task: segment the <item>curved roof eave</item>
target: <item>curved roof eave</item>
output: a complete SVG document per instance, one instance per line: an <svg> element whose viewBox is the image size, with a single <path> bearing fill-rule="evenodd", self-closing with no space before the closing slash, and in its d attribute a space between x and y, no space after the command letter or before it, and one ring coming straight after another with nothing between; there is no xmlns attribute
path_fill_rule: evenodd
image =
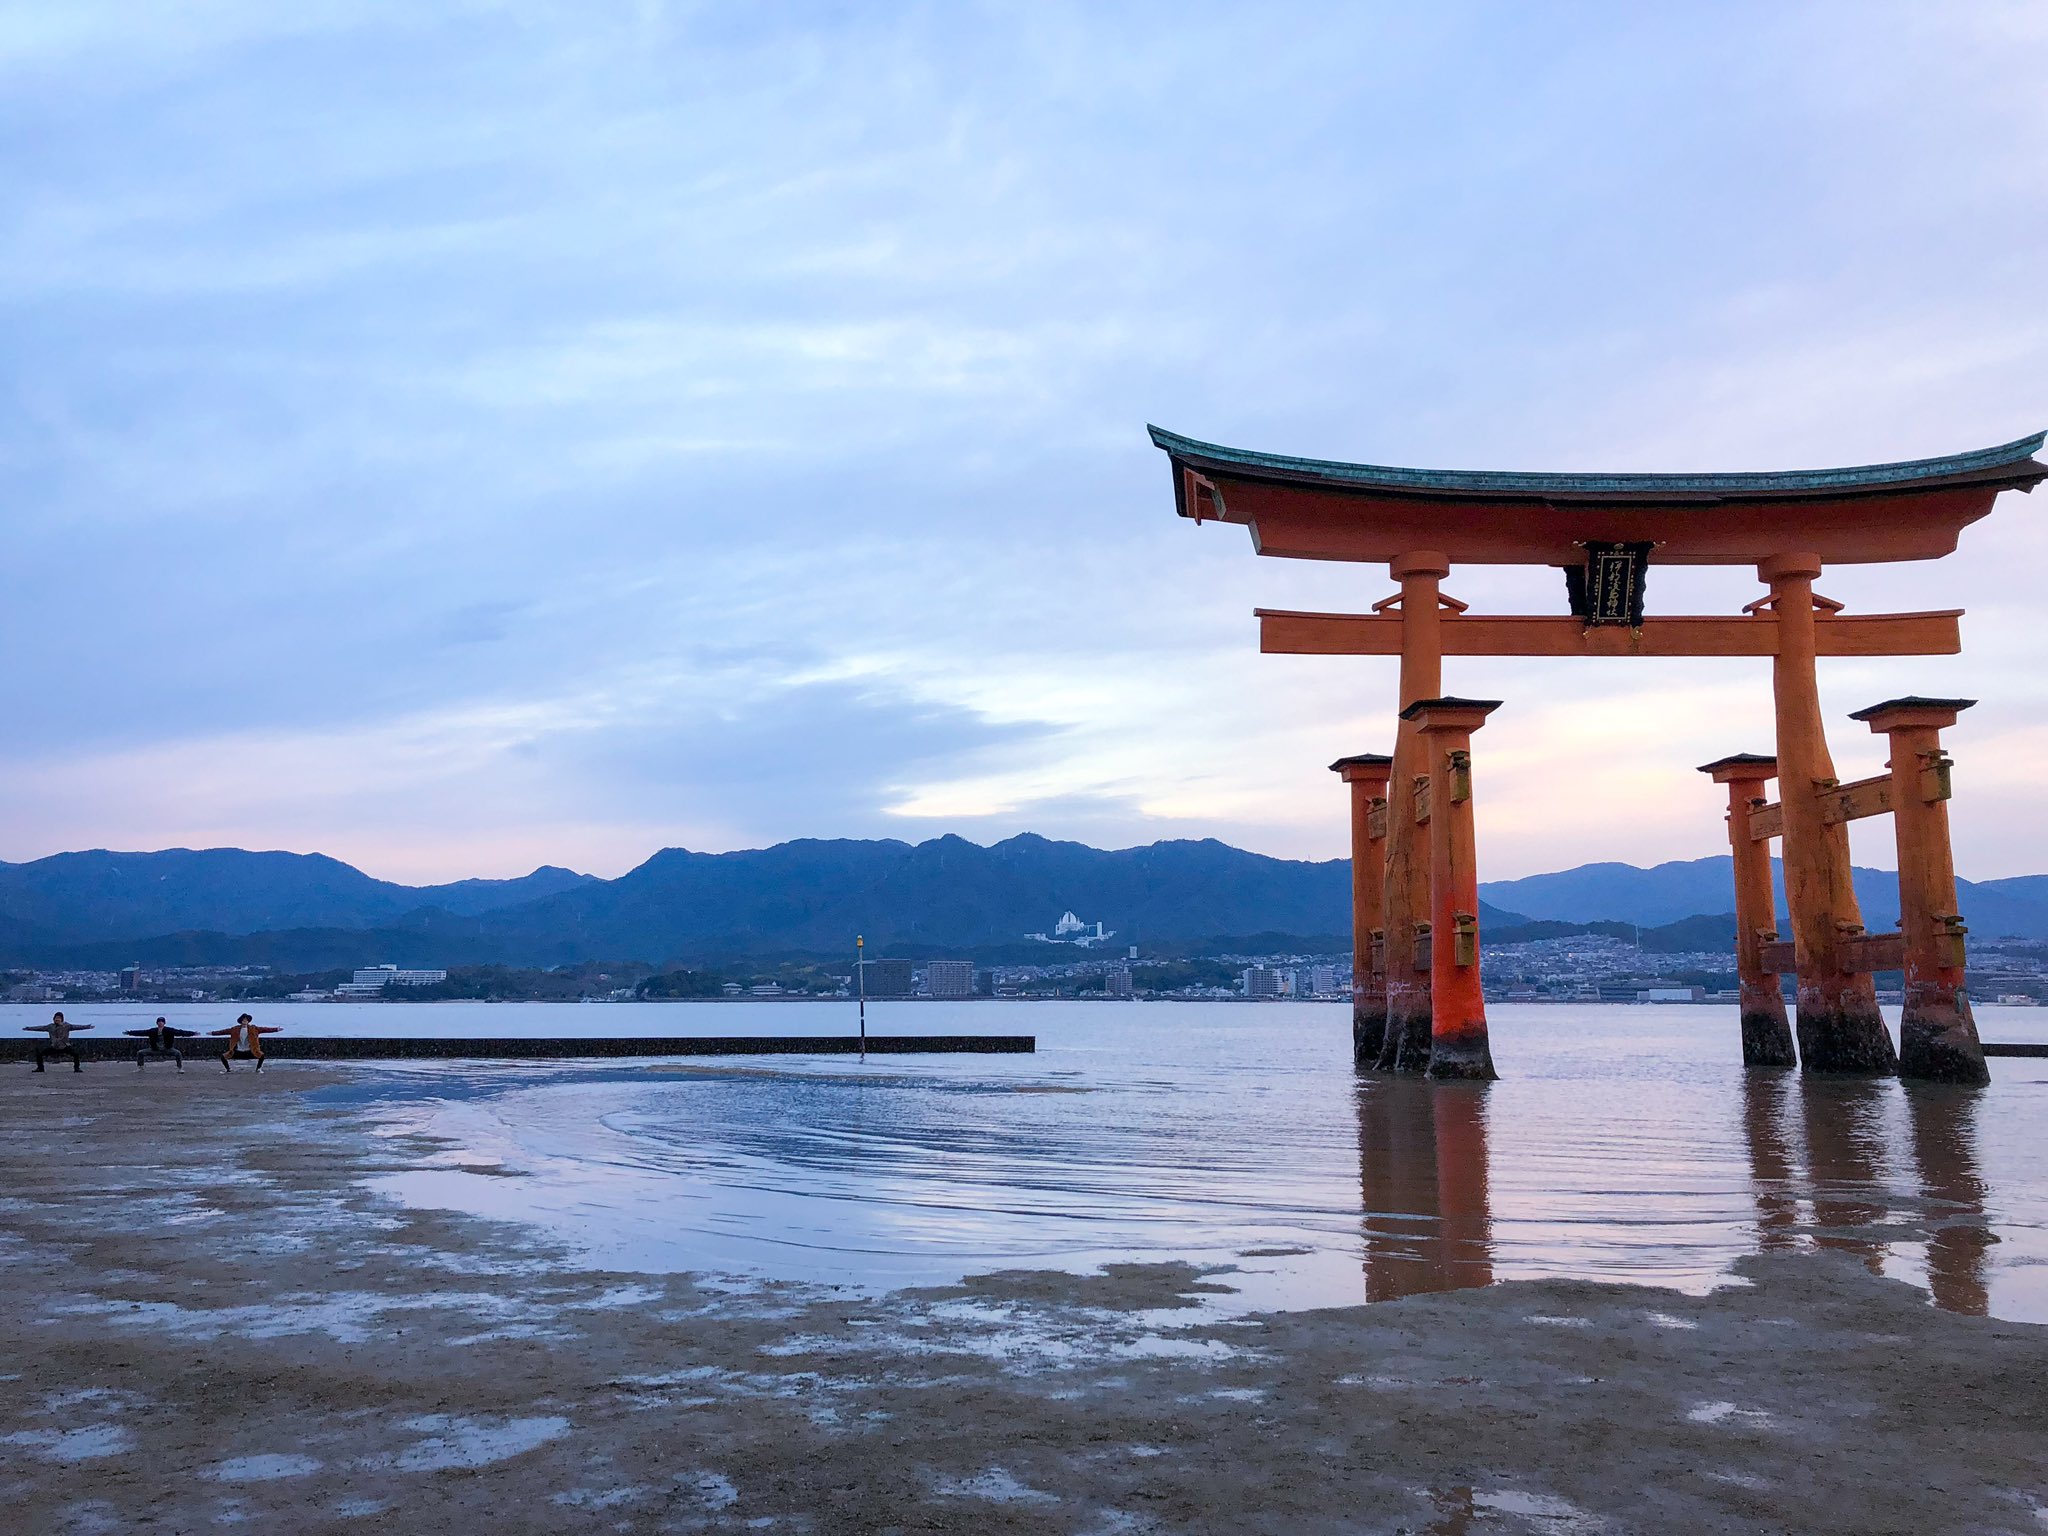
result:
<svg viewBox="0 0 2048 1536"><path fill-rule="evenodd" d="M1435 470L1360 464L1263 453L1210 444L1148 425L1153 444L1190 468L1286 483L1389 491L1408 494L1665 499L1770 495L1823 495L1833 492L1879 492L1962 478L2007 480L2015 487L2028 488L2048 475L2048 467L2031 459L2048 438L2045 431L1998 446L1944 457L1829 469L1778 472L1589 474Z"/></svg>

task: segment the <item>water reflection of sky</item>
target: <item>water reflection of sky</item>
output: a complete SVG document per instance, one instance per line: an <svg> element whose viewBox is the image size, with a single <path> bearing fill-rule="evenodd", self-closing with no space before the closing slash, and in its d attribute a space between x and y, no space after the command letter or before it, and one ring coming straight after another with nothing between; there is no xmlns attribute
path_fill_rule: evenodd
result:
<svg viewBox="0 0 2048 1536"><path fill-rule="evenodd" d="M2048 1183L2037 1114L2048 1098L2048 1061L1998 1060L1986 1092L1741 1071L1734 1020L1719 1009L1502 1007L1494 1019L1498 1085L1440 1085L1352 1073L1344 1010L1284 1005L929 1005L901 1008L891 1030L1034 1030L1036 1057L735 1060L576 1066L391 1065L335 1096L369 1101L394 1129L432 1129L458 1149L388 1184L404 1200L532 1221L606 1266L826 1281L866 1289L940 1282L991 1269L1175 1258L1238 1266L1239 1306L1330 1305L1528 1277L1575 1276L1704 1290L1748 1252L1831 1250L1926 1289L1945 1308L2048 1321ZM2035 1010L1983 1010L1987 1038L2041 1038ZM729 1033L740 1007L683 1012L678 1032ZM553 1027L591 1032L624 1011L569 1008ZM823 1032L813 1004L801 1032Z"/></svg>

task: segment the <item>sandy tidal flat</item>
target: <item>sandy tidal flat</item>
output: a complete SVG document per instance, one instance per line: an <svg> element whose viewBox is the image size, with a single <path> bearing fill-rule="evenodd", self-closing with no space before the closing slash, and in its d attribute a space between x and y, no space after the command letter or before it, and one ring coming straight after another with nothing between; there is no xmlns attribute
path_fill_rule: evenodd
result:
<svg viewBox="0 0 2048 1536"><path fill-rule="evenodd" d="M1231 1273L1166 1263L1095 1273L1010 1272L876 1297L799 1284L594 1272L525 1226L403 1209L373 1192L374 1177L450 1151L420 1136L390 1138L361 1109L307 1101L337 1071L280 1063L264 1075L115 1070L0 1079L0 1262L14 1303L0 1383L0 1528L38 1533L242 1529L303 1532L789 1531L2034 1532L2048 1529L2048 1329L1945 1312L1842 1255L1776 1255L1740 1261L1737 1281L1704 1296L1571 1281L1521 1282L1353 1307L1229 1318L1204 1303L1231 1287Z"/></svg>

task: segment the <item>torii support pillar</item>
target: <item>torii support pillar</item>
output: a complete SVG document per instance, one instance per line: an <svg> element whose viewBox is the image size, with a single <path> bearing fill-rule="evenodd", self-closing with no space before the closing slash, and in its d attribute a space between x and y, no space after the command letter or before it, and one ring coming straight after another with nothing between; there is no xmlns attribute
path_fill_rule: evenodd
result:
<svg viewBox="0 0 2048 1536"><path fill-rule="evenodd" d="M1800 1061L1806 1072L1896 1075L1897 1058L1878 1007L1871 973L1849 968L1848 942L1862 937L1864 929L1853 889L1847 826L1824 818L1820 792L1837 784L1822 725L1817 688L1814 578L1821 574L1821 560L1811 553L1785 553L1759 562L1759 577L1768 583L1778 634L1773 669L1779 774L1783 812L1783 866L1798 977L1796 1027Z"/></svg>
<svg viewBox="0 0 2048 1536"><path fill-rule="evenodd" d="M1790 1067L1796 1064L1794 1039L1784 1002L1780 975L1766 964L1764 946L1777 941L1769 841L1754 838L1750 826L1751 813L1765 801L1764 787L1778 772L1775 758L1754 754L1735 754L1699 768L1729 789L1728 824L1732 858L1737 929L1736 946L1742 1052L1745 1067Z"/></svg>
<svg viewBox="0 0 2048 1536"><path fill-rule="evenodd" d="M1377 1065L1385 1043L1387 1017L1384 912L1385 846L1388 787L1393 759L1381 754L1361 754L1336 760L1331 766L1349 787L1354 950L1353 985L1353 1032L1355 1065L1369 1069Z"/></svg>
<svg viewBox="0 0 2048 1536"><path fill-rule="evenodd" d="M1449 574L1448 560L1439 552L1419 549L1392 559L1389 573L1400 585L1401 652L1399 682L1401 714L1389 784L1383 908L1387 1007L1386 1027L1378 1068L1419 1073L1427 1070L1432 1050L1432 976L1428 943L1431 902L1430 859L1416 787L1428 780L1416 726L1405 711L1417 701L1434 699L1442 692L1442 578Z"/></svg>
<svg viewBox="0 0 2048 1536"><path fill-rule="evenodd" d="M1428 1073L1431 1078L1489 1081L1497 1077L1491 1058L1480 971L1477 876L1471 776L1470 738L1500 702L1437 697L1404 708L1402 721L1413 723L1427 771L1431 891L1431 977L1432 1027Z"/></svg>
<svg viewBox="0 0 2048 1536"><path fill-rule="evenodd" d="M1950 793L1950 761L1938 737L1973 700L1903 697L1859 711L1852 716L1889 738L1891 797L1899 873L1904 996L1899 1045L1899 1072L1905 1077L1974 1085L1988 1083L1988 1073L1965 986L1965 931L1959 913L1946 806Z"/></svg>

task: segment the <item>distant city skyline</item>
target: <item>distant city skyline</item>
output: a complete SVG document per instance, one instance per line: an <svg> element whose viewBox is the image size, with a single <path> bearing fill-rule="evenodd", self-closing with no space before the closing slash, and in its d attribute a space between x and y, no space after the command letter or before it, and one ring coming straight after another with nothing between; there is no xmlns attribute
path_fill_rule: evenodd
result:
<svg viewBox="0 0 2048 1536"><path fill-rule="evenodd" d="M0 228L10 593L0 610L0 860L81 848L268 847L324 852L393 881L510 876L550 863L614 877L665 845L724 851L803 837L1049 836L1114 847L1202 836L1292 859L1342 856L1347 812L1329 760L1391 744L1392 661L1258 656L1253 606L1360 610L1392 589L1383 569L1257 559L1240 529L1181 523L1145 424L1277 452L1435 467L1650 470L1804 468L1974 449L2048 426L2046 9L2022 5L1439 6L1408 14L1340 6L561 11L221 3L176 15L87 1L0 20L11 218ZM1646 865L1725 852L1718 798L1692 765L1771 742L1766 662L1451 661L1446 686L1502 700L1476 771L1486 874L1501 880L1608 859ZM1844 777L1877 771L1883 753L1848 711L1905 691L1981 698L1954 732L1956 865L1975 880L2048 871L2048 634L2040 626L2048 499L2010 496L1941 563L1830 571L1819 586L1855 610L1966 607L1962 657L1822 664L1823 703ZM1650 568L1648 610L1732 612L1761 591L1750 572ZM1445 590L1490 611L1564 612L1555 572L1457 569ZM1891 866L1887 825L1854 828L1859 863Z"/></svg>

